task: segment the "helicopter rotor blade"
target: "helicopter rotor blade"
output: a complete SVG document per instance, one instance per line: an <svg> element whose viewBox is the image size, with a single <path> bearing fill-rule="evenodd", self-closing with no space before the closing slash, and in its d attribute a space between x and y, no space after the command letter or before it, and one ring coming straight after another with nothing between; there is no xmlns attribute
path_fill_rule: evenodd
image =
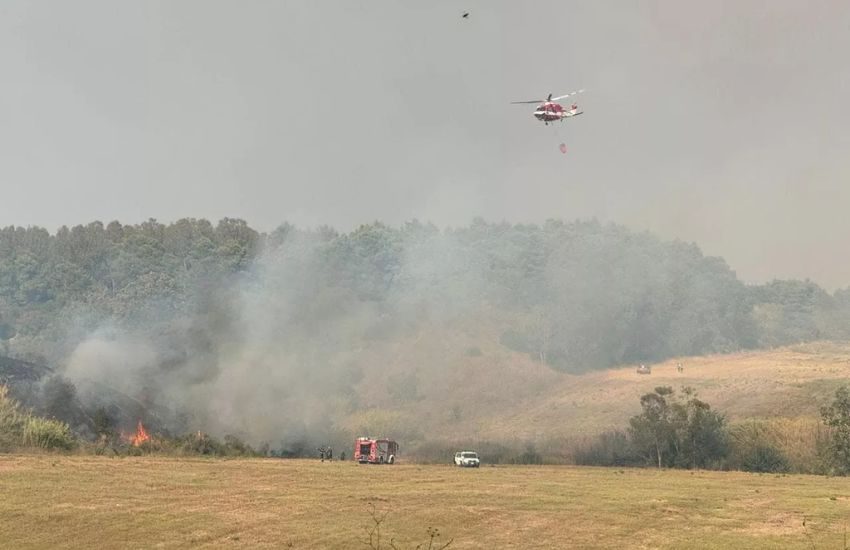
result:
<svg viewBox="0 0 850 550"><path fill-rule="evenodd" d="M540 100L520 101L516 101L510 103L512 104L529 104L544 103L547 101L542 99L541 99Z"/></svg>
<svg viewBox="0 0 850 550"><path fill-rule="evenodd" d="M555 101L569 97L585 91L586 90L582 89L580 90L571 92L567 94L552 98L551 101Z"/></svg>

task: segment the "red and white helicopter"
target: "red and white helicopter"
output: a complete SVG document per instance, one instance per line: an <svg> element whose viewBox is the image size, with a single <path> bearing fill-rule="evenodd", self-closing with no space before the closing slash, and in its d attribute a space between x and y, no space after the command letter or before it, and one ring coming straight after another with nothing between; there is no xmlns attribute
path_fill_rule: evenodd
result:
<svg viewBox="0 0 850 550"><path fill-rule="evenodd" d="M533 116L547 125L551 122L559 121L583 114L583 111L579 111L578 103L573 102L568 110L557 101L579 94L585 91L583 89L559 96L553 98L551 92L545 100L516 101L511 104L538 104Z"/></svg>

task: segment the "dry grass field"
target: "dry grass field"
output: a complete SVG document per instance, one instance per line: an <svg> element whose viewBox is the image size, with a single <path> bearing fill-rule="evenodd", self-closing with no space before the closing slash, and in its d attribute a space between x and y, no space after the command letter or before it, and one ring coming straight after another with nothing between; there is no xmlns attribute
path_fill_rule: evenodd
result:
<svg viewBox="0 0 850 550"><path fill-rule="evenodd" d="M439 527L443 541L453 538L452 549L487 548L842 548L845 528L850 518L850 487L846 479L735 473L553 467L483 467L478 470L461 470L446 466L359 466L351 463L263 459L247 460L211 460L144 457L134 458L44 456L0 456L0 545L4 548L366 548L364 527L370 526L369 502L389 513L384 524L384 543L392 536L400 547L411 548L427 539L427 527Z"/></svg>
<svg viewBox="0 0 850 550"><path fill-rule="evenodd" d="M327 409L345 431L355 434L392 434L403 441L409 450L412 441L424 439L476 443L488 441L545 441L572 440L591 437L607 430L626 428L630 416L640 413L639 397L659 385L692 386L712 407L724 413L731 422L756 418L817 420L819 407L829 403L837 387L850 379L850 343L816 342L775 349L706 356L674 358L652 365L652 375L636 375L635 365L578 374L562 373L533 360L528 354L516 353L499 344L499 334L483 320L474 332L453 326L420 334L416 338L365 351L356 358L365 375L356 388L357 404L369 404L352 413L349 403ZM393 399L390 382L408 372L418 372L417 398ZM679 361L685 368L680 374L675 367ZM468 355L469 348L480 352Z"/></svg>
<svg viewBox="0 0 850 550"><path fill-rule="evenodd" d="M657 386L670 385L677 389L686 385L695 388L701 398L726 415L732 422L754 418L787 419L817 419L819 407L829 403L837 386L850 382L850 343L819 342L773 350L698 357L676 358L652 366L652 375L637 375L633 366L574 375L559 373L514 354L505 357L490 349L481 358L464 358L463 365L445 374L445 389L431 392L427 401L412 405L408 415L430 432L461 439L500 440L511 438L535 440L591 436L610 429L623 429L631 416L640 412L639 397ZM461 409L460 419L450 418L453 405ZM677 372L676 363L682 361L684 373Z"/></svg>

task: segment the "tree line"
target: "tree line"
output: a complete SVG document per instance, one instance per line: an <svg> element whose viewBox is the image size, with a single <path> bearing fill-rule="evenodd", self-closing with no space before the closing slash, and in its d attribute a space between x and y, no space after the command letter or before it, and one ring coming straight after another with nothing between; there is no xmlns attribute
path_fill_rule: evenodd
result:
<svg viewBox="0 0 850 550"><path fill-rule="evenodd" d="M368 305L373 314L367 334L397 331L446 318L485 313L500 325L502 343L561 370L580 371L633 362L659 361L672 356L695 355L847 337L850 318L850 289L829 293L811 281L786 280L757 285L745 285L722 259L704 256L695 244L667 241L617 225L588 221L549 221L539 226L475 221L465 227L442 229L415 221L394 228L375 222L344 234L327 227L302 229L286 224L269 233L255 231L243 220L225 218L215 224L203 219L184 219L167 225L153 220L134 225L95 222L51 232L39 227L7 227L0 230L0 353L37 361L60 363L81 340L105 322L152 332L184 319L198 318L216 307L216 300L240 285L249 287L259 282L292 296L288 307L307 327L329 322L337 311Z"/></svg>

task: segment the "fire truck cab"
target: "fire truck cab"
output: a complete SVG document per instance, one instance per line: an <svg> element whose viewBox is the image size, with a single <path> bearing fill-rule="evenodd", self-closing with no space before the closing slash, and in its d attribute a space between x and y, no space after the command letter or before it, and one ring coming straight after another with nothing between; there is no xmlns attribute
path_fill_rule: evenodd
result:
<svg viewBox="0 0 850 550"><path fill-rule="evenodd" d="M354 460L361 464L394 464L396 455L398 454L399 448L397 442L387 439L373 439L365 437L360 437L355 441Z"/></svg>

